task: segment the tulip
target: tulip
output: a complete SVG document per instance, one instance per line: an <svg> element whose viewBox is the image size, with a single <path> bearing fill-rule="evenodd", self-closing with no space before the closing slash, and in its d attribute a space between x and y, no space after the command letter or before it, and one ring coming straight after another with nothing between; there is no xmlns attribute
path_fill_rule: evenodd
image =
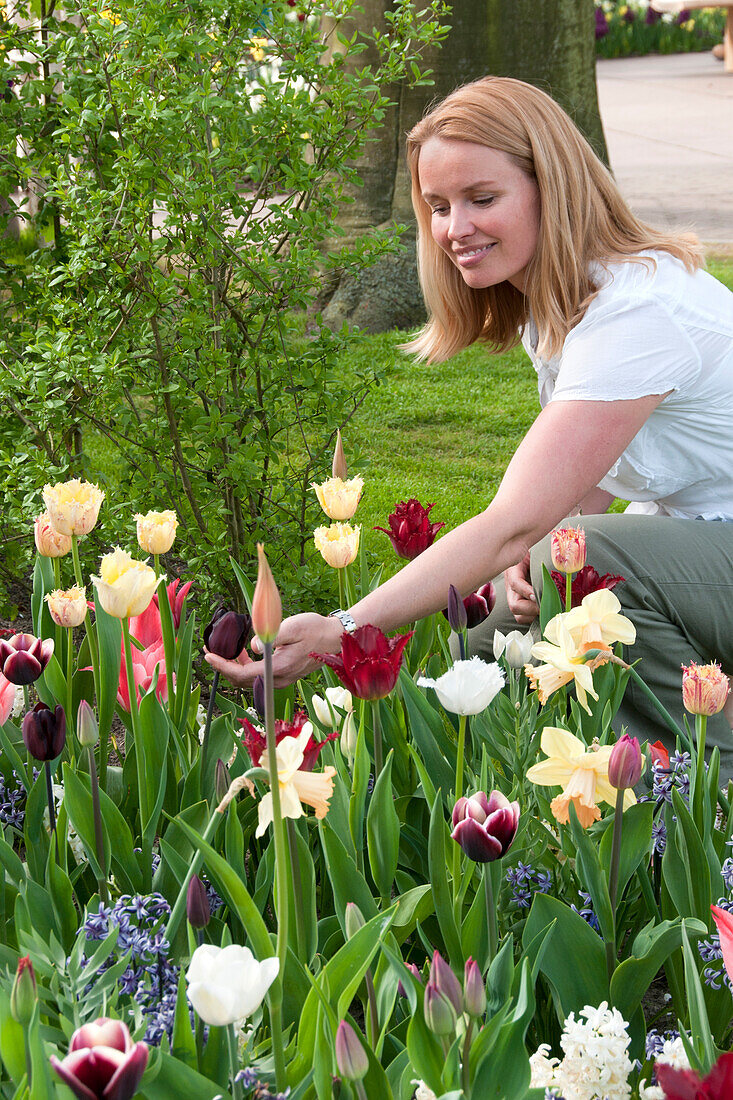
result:
<svg viewBox="0 0 733 1100"><path fill-rule="evenodd" d="M0 673L0 726L4 726L11 716L13 712L15 704L17 686Z"/></svg>
<svg viewBox="0 0 733 1100"><path fill-rule="evenodd" d="M361 528L351 526L345 523L333 523L329 527L323 526L316 528L314 532L314 539L316 547L319 551L327 564L333 568L344 568L352 563L358 555Z"/></svg>
<svg viewBox="0 0 733 1100"><path fill-rule="evenodd" d="M457 1017L461 1016L464 1010L463 992L459 981L452 969L436 949L434 951L429 973L429 982L434 984L437 989L446 997L453 1007Z"/></svg>
<svg viewBox="0 0 733 1100"><path fill-rule="evenodd" d="M75 585L67 590L55 590L46 594L45 598L53 621L58 625L65 628L72 628L80 626L85 620L87 611L86 592L85 588Z"/></svg>
<svg viewBox="0 0 733 1100"><path fill-rule="evenodd" d="M585 564L586 556L586 542L584 528L565 527L553 530L551 534L551 557L554 568L564 574L570 574L578 572Z"/></svg>
<svg viewBox="0 0 733 1100"><path fill-rule="evenodd" d="M332 730L338 728L341 723L341 717L337 712L338 710L345 711L347 715L353 710L353 702L351 694L345 687L331 687L326 689L324 698L318 695L313 694L311 701L316 717L323 727Z"/></svg>
<svg viewBox="0 0 733 1100"><path fill-rule="evenodd" d="M451 837L474 862L487 863L503 857L509 849L517 832L520 814L519 802L511 802L499 791L494 789L488 797L481 791L467 798L463 797L456 802L452 815L453 831Z"/></svg>
<svg viewBox="0 0 733 1100"><path fill-rule="evenodd" d="M203 634L204 644L209 651L227 660L235 659L245 647L251 635L252 629L252 622L249 615L228 611L223 607L219 607L205 628Z"/></svg>
<svg viewBox="0 0 733 1100"><path fill-rule="evenodd" d="M160 555L166 553L170 550L175 539L178 524L178 520L175 512L171 510L161 511L150 511L145 514L135 514L138 544L146 554Z"/></svg>
<svg viewBox="0 0 733 1100"><path fill-rule="evenodd" d="M188 1000L204 1023L214 1026L225 1026L250 1017L257 1011L271 985L279 973L278 957L270 957L258 962L247 947L231 944L223 948L204 943L195 950L186 974Z"/></svg>
<svg viewBox="0 0 733 1100"><path fill-rule="evenodd" d="M189 883L187 894L186 906L187 918L192 927L197 930L205 928L209 923L211 916L210 905L206 888L200 877L194 873Z"/></svg>
<svg viewBox="0 0 733 1100"><path fill-rule="evenodd" d="M228 792L231 780L228 770L224 761L218 757L215 768L215 790L217 802L221 802Z"/></svg>
<svg viewBox="0 0 733 1100"><path fill-rule="evenodd" d="M53 528L48 510L44 512L34 519L34 537L36 548L39 554L46 557L56 558L66 555L71 549L71 540L70 536L62 534Z"/></svg>
<svg viewBox="0 0 733 1100"><path fill-rule="evenodd" d="M36 979L32 963L29 956L19 959L10 998L10 1011L14 1020L25 1028L30 1024L38 997Z"/></svg>
<svg viewBox="0 0 733 1100"><path fill-rule="evenodd" d="M139 615L131 617L129 625L130 634L146 648L152 645L162 641L162 628L158 600L158 593L155 592L147 608ZM188 581L178 590L180 582L177 578L167 586L167 593L173 619L174 628L178 630L181 620L184 603L193 582Z"/></svg>
<svg viewBox="0 0 733 1100"><path fill-rule="evenodd" d="M335 1043L335 1051L336 1063L339 1075L345 1080L354 1082L359 1081L365 1076L369 1068L369 1061L367 1053L354 1028L346 1020L341 1020L337 1028Z"/></svg>
<svg viewBox="0 0 733 1100"><path fill-rule="evenodd" d="M61 754L66 740L66 718L62 706L57 705L53 711L44 703L40 702L24 716L22 727L22 733L24 744L31 755L38 761L52 761Z"/></svg>
<svg viewBox="0 0 733 1100"><path fill-rule="evenodd" d="M638 739L625 734L613 746L609 759L608 778L610 785L618 790L624 790L635 787L641 777L643 769L643 759Z"/></svg>
<svg viewBox="0 0 733 1100"><path fill-rule="evenodd" d="M277 746L275 753L281 816L296 819L303 816L302 802L314 808L316 818L320 820L326 816L333 793L333 780L336 770L333 766L327 766L321 774L305 770L305 754L312 741L312 724L306 720L297 736L284 737ZM261 799L258 809L258 826L255 834L258 838L265 833L273 818L273 800L271 790ZM269 755L265 749L260 756L260 766L269 770Z"/></svg>
<svg viewBox="0 0 733 1100"><path fill-rule="evenodd" d="M416 964L411 962L406 964L407 968L419 983L422 985L422 976ZM399 996L406 996L406 991L401 980L398 983L398 987L397 992Z"/></svg>
<svg viewBox="0 0 733 1100"><path fill-rule="evenodd" d="M275 737L277 746L287 738L298 738L307 723L312 735L307 739L303 753L302 771L312 771L325 744L339 736L337 731L321 741L316 741L312 733L313 728L305 711L296 711L291 722L275 720ZM243 742L254 767L259 766L263 754L266 750L266 741L264 732L246 718L239 720L245 732Z"/></svg>
<svg viewBox="0 0 733 1100"><path fill-rule="evenodd" d="M444 610L443 615L450 621L452 630L457 630L466 628L472 629L486 619L493 609L496 601L496 593L493 583L489 582L479 588L476 592L470 594L462 602L466 618L465 627L456 628L451 621L449 609ZM462 612L458 611L459 617Z"/></svg>
<svg viewBox="0 0 733 1100"><path fill-rule="evenodd" d="M424 1014L427 1025L432 1032L439 1036L454 1035L457 1024L457 1017L455 1009L448 998L438 990L434 982L428 982L425 988L424 999Z"/></svg>
<svg viewBox="0 0 733 1100"><path fill-rule="evenodd" d="M66 536L80 536L88 534L96 524L100 507L105 495L96 485L75 479L54 485L47 484L43 491L43 497L53 528L59 533Z"/></svg>
<svg viewBox="0 0 733 1100"><path fill-rule="evenodd" d="M684 708L691 714L710 716L717 714L723 709L730 690L729 680L715 661L705 665L691 664L683 667L682 688Z"/></svg>
<svg viewBox="0 0 733 1100"><path fill-rule="evenodd" d="M353 709L347 713L344 720L339 741L340 748L343 754L351 766L355 758L358 735L355 716Z"/></svg>
<svg viewBox="0 0 733 1100"><path fill-rule="evenodd" d="M356 903L348 902L345 908L344 922L345 926L346 939L350 940L366 923L362 913Z"/></svg>
<svg viewBox="0 0 733 1100"><path fill-rule="evenodd" d="M444 522L430 523L429 512L434 507L433 503L424 506L414 498L407 501L401 501L396 504L395 510L388 518L389 530L381 527L373 528L387 533L398 556L412 561L432 544L438 531L445 526Z"/></svg>
<svg viewBox="0 0 733 1100"><path fill-rule="evenodd" d="M280 594L274 579L265 553L263 544L258 543L258 575L252 601L252 624L256 634L263 643L271 643L275 641L282 621L282 610Z"/></svg>
<svg viewBox="0 0 733 1100"><path fill-rule="evenodd" d="M586 565L572 578L571 593L571 607L573 608L581 604L583 599L589 594L602 588L612 589L618 584L624 582L624 577L607 573L601 576L591 565ZM566 575L553 570L551 574L562 600L566 595Z"/></svg>
<svg viewBox="0 0 733 1100"><path fill-rule="evenodd" d="M503 656L508 666L516 669L521 668L529 662L532 654L533 639L530 632L523 634L517 630L512 630L505 636L498 630L494 630L493 652L497 661Z"/></svg>
<svg viewBox="0 0 733 1100"><path fill-rule="evenodd" d="M342 521L350 520L355 514L362 492L364 483L361 477L344 480L338 477L333 477L320 484L312 484L322 509L331 520Z"/></svg>
<svg viewBox="0 0 733 1100"><path fill-rule="evenodd" d="M669 752L661 741L657 741L649 745L649 750L652 762L652 764L658 764L664 769L670 768L670 761Z"/></svg>
<svg viewBox="0 0 733 1100"><path fill-rule="evenodd" d="M482 1017L486 1009L487 1004L486 987L477 963L473 958L469 957L465 964L464 979L464 997L465 1009L469 1016L476 1018Z"/></svg>
<svg viewBox="0 0 733 1100"><path fill-rule="evenodd" d="M340 429L337 429L337 438L332 463L332 477L346 480L348 471L345 457Z"/></svg>
<svg viewBox="0 0 733 1100"><path fill-rule="evenodd" d="M498 693L504 685L504 673L496 663L488 664L476 656L468 660L456 661L448 671L438 678L420 677L417 681L417 686L433 688L445 709L459 715L474 715L484 710Z"/></svg>
<svg viewBox="0 0 733 1100"><path fill-rule="evenodd" d="M131 1100L136 1095L148 1061L148 1046L143 1042L134 1043L125 1024L120 1021L102 1017L93 1023L84 1025L72 1035L68 1055L61 1061L53 1055L49 1058L51 1065L62 1080L79 1100Z"/></svg>
<svg viewBox="0 0 733 1100"><path fill-rule="evenodd" d="M703 1079L692 1069L676 1069L670 1063L656 1062L655 1069L657 1081L667 1100L729 1100L733 1093L733 1053L725 1053L720 1056L708 1075Z"/></svg>
<svg viewBox="0 0 733 1100"><path fill-rule="evenodd" d="M581 826L585 828L601 817L597 802L602 801L614 806L616 802L616 789L609 783L608 770L612 746L594 746L590 748L582 741L566 730L553 727L545 727L541 736L541 748L548 758L528 768L527 777L531 782L544 786L563 786L563 792L552 800L551 807L554 817L559 823L567 824L569 817L569 803L573 803ZM627 789L624 794L623 804L624 810L637 801L633 790Z"/></svg>
<svg viewBox="0 0 733 1100"><path fill-rule="evenodd" d="M143 562L133 559L129 554L118 547L113 552L103 556L100 565L100 576L91 578L96 590L98 600L105 611L114 618L125 619L140 615L149 605L156 587L158 579L153 569Z"/></svg>
<svg viewBox="0 0 733 1100"><path fill-rule="evenodd" d="M131 646L133 680L135 685L135 692L138 704L151 687L155 676L155 692L159 701L165 702L168 698L167 674L163 641L159 642L142 651ZM130 696L127 672L126 654L123 648L118 685L117 700L124 711L130 714Z"/></svg>
<svg viewBox="0 0 733 1100"><path fill-rule="evenodd" d="M264 677L259 674L254 680L252 689L253 699L253 706L260 718L264 721L265 715L265 690Z"/></svg>
<svg viewBox="0 0 733 1100"><path fill-rule="evenodd" d="M88 701L84 698L79 705L77 713L77 733L78 739L82 747L93 747L97 743L99 736L98 725L93 711Z"/></svg>
<svg viewBox="0 0 733 1100"><path fill-rule="evenodd" d="M42 640L29 634L14 634L9 638L0 638L0 671L7 681L15 685L25 686L35 682L44 671L54 651L54 641L49 639Z"/></svg>
<svg viewBox="0 0 733 1100"><path fill-rule="evenodd" d="M467 625L467 612L463 601L458 591L452 583L449 587L448 602L448 607L442 612L448 621L451 628L454 632L459 633L466 629Z"/></svg>
<svg viewBox="0 0 733 1100"><path fill-rule="evenodd" d="M359 698L367 700L376 700L387 696L393 689L397 681L402 661L402 654L414 631L388 639L378 627L368 624L350 634L346 632L341 637L341 655L310 653L310 657L331 667L348 690Z"/></svg>

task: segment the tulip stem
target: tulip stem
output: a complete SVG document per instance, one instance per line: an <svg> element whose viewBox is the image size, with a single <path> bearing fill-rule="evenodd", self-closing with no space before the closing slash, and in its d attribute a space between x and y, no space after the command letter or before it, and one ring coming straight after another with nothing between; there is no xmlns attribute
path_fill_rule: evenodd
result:
<svg viewBox="0 0 733 1100"><path fill-rule="evenodd" d="M214 673L210 696L207 711L201 754L201 765L200 776L201 792L204 797L203 785L208 759L209 737L219 680L219 671L215 669Z"/></svg>
<svg viewBox="0 0 733 1100"><path fill-rule="evenodd" d="M572 573L569 572L565 574L565 609L566 613L570 611L572 607Z"/></svg>
<svg viewBox="0 0 733 1100"><path fill-rule="evenodd" d="M378 1042L380 1034L378 1010L376 995L371 969L368 968L365 974L365 983L366 987L368 1004L367 1034L371 1047L375 1049Z"/></svg>
<svg viewBox="0 0 733 1100"><path fill-rule="evenodd" d="M175 691L174 678L175 656L175 633L173 615L164 576L159 574L160 566L160 556L156 554L154 558L156 576L159 576L158 591L158 604L164 648L168 705L169 713L172 719L175 712Z"/></svg>
<svg viewBox="0 0 733 1100"><path fill-rule="evenodd" d="M307 962L306 955L307 948L302 897L302 886L299 851L298 846L298 836L295 823L292 819L287 819L287 828L292 880L298 958L303 962Z"/></svg>
<svg viewBox="0 0 733 1100"><path fill-rule="evenodd" d="M238 1066L238 1062L237 1039L234 1024L231 1024L226 1027L228 1045L232 1086L232 1094L233 1100L239 1100L242 1094L241 1089L241 1083L236 1080L239 1071Z"/></svg>
<svg viewBox="0 0 733 1100"><path fill-rule="evenodd" d="M55 651L57 659L61 660L62 632L63 628L57 623L55 623ZM60 590L61 586L60 559L57 557L52 559L53 565L55 589Z"/></svg>
<svg viewBox="0 0 733 1100"><path fill-rule="evenodd" d="M455 803L462 797L463 789L465 743L467 724L467 715L460 715L459 722L455 790ZM461 850L460 845L456 843L453 852L453 889L454 909L458 909L458 902L460 871L460 862ZM459 633L458 637L462 639L462 633ZM458 912L455 917L458 918Z"/></svg>
<svg viewBox="0 0 733 1100"><path fill-rule="evenodd" d="M98 881L98 885L101 902L106 906L108 902L107 877L104 847L102 821L99 792L99 786L94 752L94 748L90 745L88 749L89 769L93 811L96 853L101 875Z"/></svg>
<svg viewBox="0 0 733 1100"><path fill-rule="evenodd" d="M338 579L339 599L339 607L343 609L347 607L348 602L346 598L345 588L344 571L343 567L336 570Z"/></svg>
<svg viewBox="0 0 733 1100"><path fill-rule="evenodd" d="M55 812L52 780L50 766L50 761L46 760L45 765L47 793L49 812L50 829L53 834L55 839L56 861L60 863L60 858L56 818Z"/></svg>
<svg viewBox="0 0 733 1100"><path fill-rule="evenodd" d="M383 756L382 735L380 711L380 704L378 699L371 701L373 721L373 738L374 752L375 774L375 781L378 779L383 767Z"/></svg>
<svg viewBox="0 0 733 1100"><path fill-rule="evenodd" d="M462 1085L464 1096L469 1098L470 1094L470 1044L472 1036L473 1026L473 1021L469 1020L466 1030L462 1055Z"/></svg>
<svg viewBox="0 0 733 1100"><path fill-rule="evenodd" d="M493 879L493 871L494 863L485 863L484 868L484 882L486 902L489 946L489 964L493 960L496 954L498 943L497 917ZM501 866L500 862L496 865Z"/></svg>
<svg viewBox="0 0 733 1100"><path fill-rule="evenodd" d="M362 1081L360 1080L354 1082L355 1090L359 1100L368 1100L368 1098Z"/></svg>
<svg viewBox="0 0 733 1100"><path fill-rule="evenodd" d="M129 628L129 621L126 617L121 620L123 636L131 722L133 734L138 785L138 795L141 824L141 838L144 834L148 823L147 790L145 783L145 772L142 746L138 718L138 702L132 662L132 651Z"/></svg>
<svg viewBox="0 0 733 1100"><path fill-rule="evenodd" d="M696 757L692 803L693 813L698 828L703 829L703 805L705 778L705 759L706 737L707 715L696 713L695 721Z"/></svg>
<svg viewBox="0 0 733 1100"><path fill-rule="evenodd" d="M609 878L609 894L613 923L613 939L605 943L607 971L609 982L613 974L616 966L616 907L622 836L624 799L625 789L617 789L616 799Z"/></svg>
<svg viewBox="0 0 733 1100"><path fill-rule="evenodd" d="M67 731L69 735L68 740L72 766L75 762L76 752L75 748L76 744L74 734L75 728L73 712L73 627L67 628L67 649L66 690L66 715Z"/></svg>
<svg viewBox="0 0 733 1100"><path fill-rule="evenodd" d="M98 703L100 698L99 667L99 658L96 632L92 625L89 609L88 608L84 621L91 655L95 692L95 696ZM71 536L72 548L72 555L75 579L78 586L84 588L83 578L81 568L78 549L78 537L75 533Z"/></svg>
<svg viewBox="0 0 733 1100"><path fill-rule="evenodd" d="M273 1053L275 1066L277 1092L284 1092L286 1085L285 1062L281 1021L282 989L287 955L288 905L286 838L282 816L276 747L274 708L274 683L272 663L273 642L264 642L265 727L273 818L272 822L275 846L277 901L277 953L279 961L279 980L273 984L269 998Z"/></svg>

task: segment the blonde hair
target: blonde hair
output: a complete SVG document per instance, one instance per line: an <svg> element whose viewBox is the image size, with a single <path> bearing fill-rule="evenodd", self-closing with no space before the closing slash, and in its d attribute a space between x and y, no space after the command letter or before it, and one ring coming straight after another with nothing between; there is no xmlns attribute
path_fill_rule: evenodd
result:
<svg viewBox="0 0 733 1100"><path fill-rule="evenodd" d="M702 249L694 234L667 234L647 226L633 215L608 171L566 113L551 97L529 84L512 78L486 77L455 90L424 117L407 135L407 157L412 179L412 200L418 224L418 272L429 316L420 334L402 347L431 362L444 360L480 339L498 353L515 345L531 310L540 335L540 351L548 356L558 354L569 331L582 317L598 288L593 284L590 265L627 259L653 263L637 254L650 249L668 252L693 271L702 264ZM540 223L537 247L528 267L524 295L507 281L481 289L470 288L444 251L432 240L430 207L421 195L418 171L421 145L435 137L479 144L506 153L539 187Z"/></svg>

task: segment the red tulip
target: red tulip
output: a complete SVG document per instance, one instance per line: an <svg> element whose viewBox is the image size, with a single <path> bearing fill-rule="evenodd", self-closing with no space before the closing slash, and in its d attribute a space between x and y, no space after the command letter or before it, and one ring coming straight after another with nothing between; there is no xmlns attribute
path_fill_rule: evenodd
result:
<svg viewBox="0 0 733 1100"><path fill-rule="evenodd" d="M148 1061L148 1047L144 1042L133 1043L125 1023L102 1017L93 1023L84 1025L72 1035L68 1055L61 1061L52 1054L50 1061L55 1071L79 1100L132 1100L138 1089Z"/></svg>
<svg viewBox="0 0 733 1100"><path fill-rule="evenodd" d="M243 740L244 746L250 756L253 766L258 766L262 755L266 748L266 740L263 732L253 725L247 718L239 720L245 732ZM291 722L276 719L275 726L276 745L280 743L285 737L297 737L305 724L309 719L307 713L303 711L296 711ZM325 744L339 736L339 729L320 742L311 735L304 751L302 764L299 770L306 771L312 771L320 753Z"/></svg>
<svg viewBox="0 0 733 1100"><path fill-rule="evenodd" d="M653 763L659 764L662 768L667 769L670 767L670 761L669 752L661 741L657 741L649 745L649 749L651 757Z"/></svg>
<svg viewBox="0 0 733 1100"><path fill-rule="evenodd" d="M475 862L482 863L492 862L506 854L516 835L520 813L518 802L510 802L499 790L493 790L488 798L484 792L480 791L469 797L460 797L454 807L452 817L453 826L452 839L458 843L468 857Z"/></svg>
<svg viewBox="0 0 733 1100"><path fill-rule="evenodd" d="M733 1053L726 1053L720 1057L707 1076L703 1079L692 1070L677 1069L666 1063L657 1063L655 1070L658 1083L668 1100L729 1100L733 1093Z"/></svg>
<svg viewBox="0 0 733 1100"><path fill-rule="evenodd" d="M16 686L10 681L0 674L0 726L4 725L10 718L14 706Z"/></svg>
<svg viewBox="0 0 733 1100"><path fill-rule="evenodd" d="M402 654L414 631L388 639L378 627L368 624L351 633L342 634L341 655L309 653L312 658L329 666L353 695L366 700L375 700L387 696L393 689L397 681L402 661Z"/></svg>
<svg viewBox="0 0 733 1100"><path fill-rule="evenodd" d="M586 565L573 577L571 589L571 604L573 608L580 605L585 596L603 588L612 589L619 583L623 583L625 579L621 576L608 573L601 576L591 565ZM554 570L550 573L564 602L565 597L566 575Z"/></svg>
<svg viewBox="0 0 733 1100"><path fill-rule="evenodd" d="M434 504L424 506L412 497L408 502L401 501L396 504L395 510L388 518L390 530L380 527L373 528L387 533L398 556L410 560L414 559L432 544L438 531L444 526L444 522L430 523L429 513Z"/></svg>
<svg viewBox="0 0 733 1100"><path fill-rule="evenodd" d="M130 634L146 648L162 640L162 631L157 593L155 593L148 607L139 615L130 618ZM167 586L168 599L171 609L175 631L180 627L184 603L192 584L191 580L184 583L178 592L179 578L177 578Z"/></svg>
<svg viewBox="0 0 733 1100"><path fill-rule="evenodd" d="M52 761L61 754L66 740L66 720L63 708L58 704L53 712L46 704L39 702L34 709L25 715L22 725L22 734L24 743L30 754L38 761Z"/></svg>
<svg viewBox="0 0 733 1100"><path fill-rule="evenodd" d="M28 685L38 680L53 654L54 643L51 639L42 640L28 633L18 633L7 639L0 638L0 671L6 679L15 685Z"/></svg>
<svg viewBox="0 0 733 1100"><path fill-rule="evenodd" d="M724 964L729 977L733 982L733 914L715 905L711 905L711 911L717 927Z"/></svg>

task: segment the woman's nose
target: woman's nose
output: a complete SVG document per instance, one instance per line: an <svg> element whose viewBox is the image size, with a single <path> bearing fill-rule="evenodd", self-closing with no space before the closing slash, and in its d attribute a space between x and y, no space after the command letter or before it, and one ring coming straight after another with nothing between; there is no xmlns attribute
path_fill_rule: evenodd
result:
<svg viewBox="0 0 733 1100"><path fill-rule="evenodd" d="M469 215L468 211L461 207L452 207L449 221L448 234L449 239L457 241L473 234L475 227L472 220Z"/></svg>

